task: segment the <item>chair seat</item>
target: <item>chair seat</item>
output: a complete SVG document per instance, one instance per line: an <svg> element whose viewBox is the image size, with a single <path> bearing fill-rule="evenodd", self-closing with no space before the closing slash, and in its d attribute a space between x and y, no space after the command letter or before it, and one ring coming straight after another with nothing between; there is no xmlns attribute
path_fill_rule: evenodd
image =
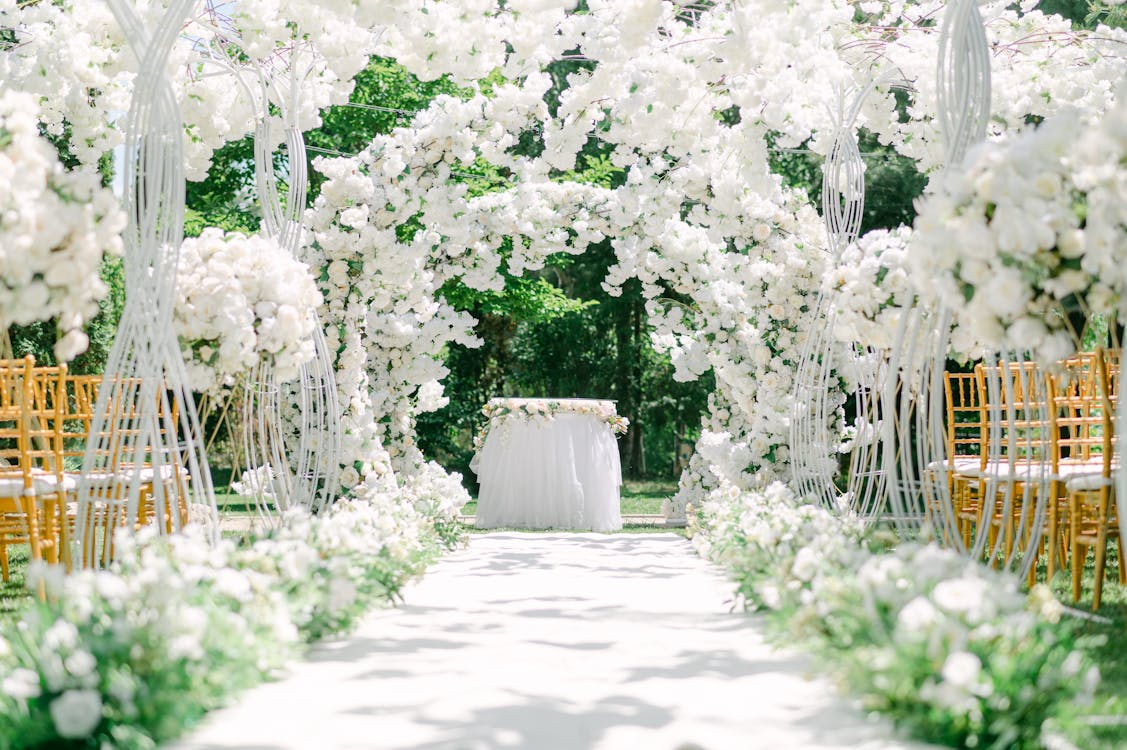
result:
<svg viewBox="0 0 1127 750"><path fill-rule="evenodd" d="M43 472L37 472L32 475L32 489L35 494L55 494L58 490L58 481L54 475ZM25 491L23 476L0 476L0 497L12 498L22 496ZM63 491L72 491L76 485L64 477L63 484Z"/></svg>
<svg viewBox="0 0 1127 750"><path fill-rule="evenodd" d="M1019 482L1052 480L1066 482L1075 476L1102 475L1102 461L1088 462L1060 463L1055 471L1049 462L1015 461L1012 465L1007 461L989 461L986 468L962 472L963 475L981 479Z"/></svg>
<svg viewBox="0 0 1127 750"><path fill-rule="evenodd" d="M111 472L97 471L84 473L80 472L67 472L68 479L73 478L75 487L79 483L84 483L95 489L104 489L108 487L117 486L139 481L143 484L150 484L157 479L158 471L155 467L145 466L138 469L127 467L117 472ZM162 465L159 469L160 481L170 481L178 475L183 480L190 475L187 470L181 467L175 468L169 465Z"/></svg>
<svg viewBox="0 0 1127 750"><path fill-rule="evenodd" d="M930 471L953 471L957 473L964 473L977 470L981 467L981 460L977 457L961 457L957 456L953 459L947 459L939 461L934 461L928 464L927 469Z"/></svg>
<svg viewBox="0 0 1127 750"><path fill-rule="evenodd" d="M1066 480L1066 486L1069 491L1092 491L1101 489L1112 485L1116 480L1116 475L1118 472L1118 467L1113 468L1113 476L1109 478L1104 476L1102 471L1095 472L1087 474L1081 474L1071 477Z"/></svg>

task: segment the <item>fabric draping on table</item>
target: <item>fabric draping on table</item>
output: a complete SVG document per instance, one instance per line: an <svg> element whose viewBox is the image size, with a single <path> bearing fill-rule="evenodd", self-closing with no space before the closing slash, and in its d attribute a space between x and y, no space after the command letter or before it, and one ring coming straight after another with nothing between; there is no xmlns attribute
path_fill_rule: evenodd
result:
<svg viewBox="0 0 1127 750"><path fill-rule="evenodd" d="M514 527L518 528L611 531L621 529L620 500L621 470L617 444L610 426L591 415L560 413L549 419L504 419L490 431L481 452L478 467L480 487L475 525L482 528Z"/></svg>

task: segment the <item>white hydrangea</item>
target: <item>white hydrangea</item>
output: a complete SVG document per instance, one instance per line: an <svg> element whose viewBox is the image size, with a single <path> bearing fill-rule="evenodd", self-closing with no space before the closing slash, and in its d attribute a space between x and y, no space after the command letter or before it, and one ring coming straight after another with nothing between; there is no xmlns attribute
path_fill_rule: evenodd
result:
<svg viewBox="0 0 1127 750"><path fill-rule="evenodd" d="M1068 314L1115 313L1127 284L1118 250L1127 235L1123 222L1124 179L1106 165L1117 165L1127 146L1121 134L1122 107L1103 119L1070 112L1051 117L1035 130L998 144L986 144L969 154L965 165L948 171L921 204L915 232L909 246L908 267L922 300L942 303L953 311L956 326L952 346L957 351L974 355L982 351L1028 350L1044 362L1059 360L1077 349L1081 332L1071 327ZM1091 136L1101 144L1098 151L1085 144Z"/></svg>
<svg viewBox="0 0 1127 750"><path fill-rule="evenodd" d="M835 267L828 271L823 283L823 291L833 299L829 316L835 336L841 341L878 349L891 349L894 344L902 312L910 307L915 296L905 268L907 245L911 236L911 227L901 227L895 230L874 230L864 235L845 249Z"/></svg>
<svg viewBox="0 0 1127 750"><path fill-rule="evenodd" d="M322 300L307 266L293 258L273 240L258 235L250 236L208 228L199 237L184 240L178 259L177 302L173 321L185 356L190 384L198 391L212 391L230 385L260 363L271 363L278 381L292 380L314 355L312 340L315 310Z"/></svg>

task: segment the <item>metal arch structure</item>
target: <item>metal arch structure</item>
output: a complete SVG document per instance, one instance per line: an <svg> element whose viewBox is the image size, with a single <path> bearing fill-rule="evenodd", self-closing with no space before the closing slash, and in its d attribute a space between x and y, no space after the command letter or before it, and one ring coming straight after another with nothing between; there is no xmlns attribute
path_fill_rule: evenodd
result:
<svg viewBox="0 0 1127 750"><path fill-rule="evenodd" d="M984 140L991 106L991 75L988 44L983 21L976 0L950 0L947 5L940 31L937 71L937 117L945 148L945 164L950 168L961 163L970 147Z"/></svg>
<svg viewBox="0 0 1127 750"><path fill-rule="evenodd" d="M896 417L896 430L903 436L912 435L911 448L885 460L895 475L888 483L889 505L903 512L923 511L925 536L974 558L1031 577L1047 519L1051 496L1051 418L1055 408L1043 371L1027 363L1026 351L985 352L977 367L976 380L984 428L980 460L984 466L975 482L974 501L965 493L955 496L952 481L954 461L946 430L955 417L946 410L953 395L946 393L946 368L953 317L950 310L917 308L902 320L891 362L912 385L884 395ZM951 0L944 15L939 46L937 116L944 141L946 169L958 169L970 148L985 139L990 108L991 84L989 49L981 16L974 0Z"/></svg>
<svg viewBox="0 0 1127 750"><path fill-rule="evenodd" d="M792 478L796 490L805 497L817 498L830 507L837 507L839 493L834 482L839 438L828 429L839 406L831 397L839 368L848 363L860 376L856 391L858 424L870 424L873 430L882 429L880 390L887 369L881 352L853 350L851 363L839 361L844 346L835 340L830 326L820 324L829 319L834 307L835 292L822 289L819 294L813 320L817 322L807 334L796 373L790 439ZM831 147L823 168L822 204L830 262L837 264L847 246L859 238L865 203L865 166L858 146L856 121L868 97L879 87L897 84L890 76L880 76L858 91L839 96ZM871 446L879 442L875 434L872 440L858 440L851 455L847 494L851 510L867 517L882 508L883 474L879 469L881 454Z"/></svg>
<svg viewBox="0 0 1127 750"><path fill-rule="evenodd" d="M302 366L299 379L293 383L277 383L271 368L263 366L251 377L253 392L246 404L244 443L249 465L251 456L257 454L261 465L284 466L290 502L316 512L332 501L339 487L341 432L340 411L333 360L319 316L315 311L312 338L314 359ZM300 65L302 47L294 45L284 73L271 77L275 84L273 97L264 89L263 109L255 135L256 182L263 214L262 233L273 238L299 260L304 260L303 222L308 186L308 161L303 134L292 115L298 110L301 82L311 70ZM284 202L274 166L274 136L269 108L271 99L279 106L285 121L284 144L288 159L288 191ZM260 497L259 513L269 521L272 509Z"/></svg>
<svg viewBox="0 0 1127 750"><path fill-rule="evenodd" d="M240 409L243 457L254 478L246 483L252 494L260 520L269 527L277 522L279 512L295 506L316 512L333 500L339 487L341 424L335 372L319 316L315 312L312 336L313 359L301 367L297 382L279 382L270 363L260 363L247 377L245 397ZM270 61L277 69L255 60L234 59L223 51L212 51L209 59L233 77L257 111L254 146L255 180L262 215L261 234L274 239L296 259L304 260L303 219L308 187L308 163L303 135L290 115L298 109L302 82L312 69L312 64L302 67L301 45L295 43L283 65L276 59ZM275 148L280 141L288 155L288 188L283 199L274 164ZM213 24L207 28L238 48L241 40ZM285 125L283 137L277 137L271 105L277 109Z"/></svg>
<svg viewBox="0 0 1127 750"><path fill-rule="evenodd" d="M819 294L812 319L814 322L806 336L795 377L794 400L789 439L792 479L795 490L804 497L816 498L828 505L833 505L838 494L834 486L838 438L827 427L830 410L836 411L837 405L830 405L831 381L836 377L834 353L839 347L826 325L833 298L822 290ZM864 167L855 132L855 123L863 98L855 95L846 106L846 93L839 95L837 111L834 115L834 135L823 168L822 190L823 218L826 226L827 254L831 263L837 264L845 247L858 236L863 215L865 194Z"/></svg>
<svg viewBox="0 0 1127 750"><path fill-rule="evenodd" d="M172 323L179 248L182 240L185 198L182 118L167 72L168 56L196 0L172 0L152 28L146 27L129 0L106 0L139 63L132 101L125 121L124 203L128 216L124 259L126 302L97 397L77 490L76 557L91 568L107 564L112 557L112 535L118 530L150 524L163 533L174 533L189 523L202 525L213 542L218 539L218 513L193 395L187 384L183 359Z"/></svg>

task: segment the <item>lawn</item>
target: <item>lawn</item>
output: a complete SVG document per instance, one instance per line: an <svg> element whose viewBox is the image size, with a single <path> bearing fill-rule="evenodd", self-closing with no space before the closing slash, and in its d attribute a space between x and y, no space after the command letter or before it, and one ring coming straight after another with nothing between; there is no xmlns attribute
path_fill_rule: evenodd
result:
<svg viewBox="0 0 1127 750"><path fill-rule="evenodd" d="M1079 612L1082 632L1103 644L1091 647L1091 652L1101 671L1102 680L1095 700L1090 706L1078 707L1078 714L1066 722L1064 733L1069 742L1082 750L1122 750L1127 747L1127 588L1118 584L1117 562L1118 544L1113 541L1110 545L1107 573L1098 618L1088 620L1092 602L1093 560L1090 554L1084 579L1085 584L1080 601L1074 605ZM1071 582L1066 569L1055 576L1050 586L1059 600L1071 604Z"/></svg>
<svg viewBox="0 0 1127 750"><path fill-rule="evenodd" d="M13 621L28 601L28 592L26 588L24 576L29 556L29 548L25 545L14 545L9 548L11 581L0 583L0 633L8 623Z"/></svg>
<svg viewBox="0 0 1127 750"><path fill-rule="evenodd" d="M677 486L676 480L625 480L621 490L621 513L625 515L661 515L661 507L663 502L676 494ZM462 516L472 516L476 514L477 503L475 498L465 505L462 511Z"/></svg>

